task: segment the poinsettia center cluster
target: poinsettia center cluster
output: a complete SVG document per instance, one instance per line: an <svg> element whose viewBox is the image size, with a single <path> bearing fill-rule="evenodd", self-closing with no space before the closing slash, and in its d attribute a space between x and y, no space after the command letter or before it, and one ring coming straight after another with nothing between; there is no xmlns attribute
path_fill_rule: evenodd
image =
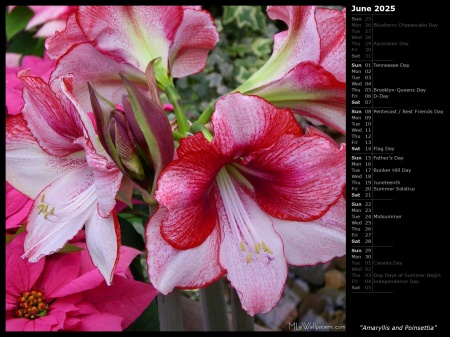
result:
<svg viewBox="0 0 450 337"><path fill-rule="evenodd" d="M229 174L238 175L236 178L241 180L245 178L230 165L226 165L218 172L217 179L218 186L231 227L239 242L240 248L247 263L250 263L254 254L265 254L265 258L269 262L274 259L272 250L260 237L254 227L251 219L250 219L245 207L242 202L232 180Z"/></svg>
<svg viewBox="0 0 450 337"><path fill-rule="evenodd" d="M32 290L30 291L26 291L21 293L17 300L17 308L14 315L18 318L27 318L33 320L38 317L46 316L48 311L49 304L45 302L44 294L43 290L41 291Z"/></svg>

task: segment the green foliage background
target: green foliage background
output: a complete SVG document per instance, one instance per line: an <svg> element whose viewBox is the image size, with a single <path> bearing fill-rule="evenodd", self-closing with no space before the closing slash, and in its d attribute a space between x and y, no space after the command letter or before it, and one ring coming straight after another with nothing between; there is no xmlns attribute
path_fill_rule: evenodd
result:
<svg viewBox="0 0 450 337"><path fill-rule="evenodd" d="M197 116L215 99L235 89L261 67L270 57L273 45L273 35L283 29L284 23L280 21L272 21L267 15L265 7L261 6L212 6L204 8L210 12L214 19L220 38L216 46L209 54L206 67L201 73L180 79L175 79L175 84L178 89L184 106L192 115Z"/></svg>

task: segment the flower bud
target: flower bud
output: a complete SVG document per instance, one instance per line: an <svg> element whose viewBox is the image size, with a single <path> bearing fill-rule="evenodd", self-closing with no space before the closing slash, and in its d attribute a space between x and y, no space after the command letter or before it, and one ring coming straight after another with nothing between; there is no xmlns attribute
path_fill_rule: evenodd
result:
<svg viewBox="0 0 450 337"><path fill-rule="evenodd" d="M150 204L155 203L154 195L157 179L163 168L174 158L174 145L171 128L160 99L155 94L158 90L153 76L147 76L150 92L150 98L139 91L124 75L120 74L128 94L122 98L123 110L117 109L114 104L96 92L90 83L88 83L93 110L97 125L100 141L108 153L126 177L130 179L141 190L144 200ZM148 66L148 72L152 71L153 61Z"/></svg>

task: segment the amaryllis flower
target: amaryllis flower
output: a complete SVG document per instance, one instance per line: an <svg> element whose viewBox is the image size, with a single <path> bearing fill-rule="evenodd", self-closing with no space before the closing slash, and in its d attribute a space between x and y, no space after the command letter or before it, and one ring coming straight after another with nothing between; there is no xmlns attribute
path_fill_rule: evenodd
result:
<svg viewBox="0 0 450 337"><path fill-rule="evenodd" d="M12 240L6 247L6 276L5 281L6 291L5 295L6 305L6 331L122 331L130 325L143 311L151 302L157 292L150 284L134 280L129 269L129 263L141 252L133 248L121 246L121 253L114 276L112 286L107 286L103 281L103 277L93 265L89 256L85 249L87 245L82 241L72 243L83 250L73 252L48 256L35 263L31 263L21 258L23 252L24 232Z"/></svg>
<svg viewBox="0 0 450 337"><path fill-rule="evenodd" d="M78 12L69 18L65 30L46 40L47 54L53 59L57 59L57 67L51 78L74 72L74 93L84 108L89 108L90 102L86 82L88 81L109 100L118 103L125 90L118 73L121 73L131 81L145 89L146 85L145 71L148 64L155 59L155 75L159 85L167 85L173 79L201 72L205 66L208 52L213 49L218 40L218 34L213 19L208 12L197 7L190 6L80 6Z"/></svg>
<svg viewBox="0 0 450 337"><path fill-rule="evenodd" d="M84 226L86 233L87 248L93 261L109 285L119 256L120 238L119 224L114 210L116 194L120 186L122 175L100 144L91 121L71 93L72 80L70 76L55 79L48 84L42 78L30 76L29 70L24 70L17 73L24 85L23 96L25 103L21 114L6 119L6 181L19 191L34 200L33 204L27 218L27 232L24 256L31 262L36 262L44 256L56 252Z"/></svg>
<svg viewBox="0 0 450 337"><path fill-rule="evenodd" d="M78 6L27 6L34 12L34 16L30 20L27 25L25 29L29 30L35 27L42 25L39 29L34 36L37 37L48 37L54 35L56 31L62 31L65 27L66 21L69 15L77 10ZM10 11L16 6L9 6Z"/></svg>
<svg viewBox="0 0 450 337"><path fill-rule="evenodd" d="M247 94L255 94L265 99L280 108L290 107L294 113L301 114L315 124L325 124L345 134L346 84L346 70L345 51L346 31L345 8L341 11L334 9L321 8L314 6L268 6L267 11L270 18L282 20L288 25L289 29L274 35L274 51L267 63L254 74L235 91Z"/></svg>
<svg viewBox="0 0 450 337"><path fill-rule="evenodd" d="M160 207L151 218L146 229L148 255L147 264L151 283L162 293L167 294L175 287L184 288L204 287L225 274L238 293L243 307L250 315L269 312L281 298L287 275L287 265L309 265L327 261L345 253L345 210L340 199L345 181L345 144L338 148L323 135L303 134L290 109L279 110L260 97L235 93L219 98L212 119L214 138L210 143L201 133L181 140L177 151L178 159L169 164L160 177L156 194Z"/></svg>

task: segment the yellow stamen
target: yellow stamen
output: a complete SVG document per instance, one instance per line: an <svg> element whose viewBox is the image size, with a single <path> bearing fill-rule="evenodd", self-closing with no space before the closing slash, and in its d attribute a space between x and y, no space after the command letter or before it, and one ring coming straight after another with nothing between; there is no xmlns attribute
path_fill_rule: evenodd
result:
<svg viewBox="0 0 450 337"><path fill-rule="evenodd" d="M43 212L43 205L38 205L37 208L39 211L38 210L38 215Z"/></svg>
<svg viewBox="0 0 450 337"><path fill-rule="evenodd" d="M262 242L262 245L264 252L267 252L269 249L267 245L266 246L265 242Z"/></svg>
<svg viewBox="0 0 450 337"><path fill-rule="evenodd" d="M49 212L46 212L44 215L44 219L48 219L47 218L49 214Z"/></svg>
<svg viewBox="0 0 450 337"><path fill-rule="evenodd" d="M246 250L245 245L243 241L240 241L240 246L242 251L245 251Z"/></svg>
<svg viewBox="0 0 450 337"><path fill-rule="evenodd" d="M261 246L261 245L262 244L259 243L255 244L255 249L257 254L260 254Z"/></svg>
<svg viewBox="0 0 450 337"><path fill-rule="evenodd" d="M49 212L49 214L53 215L55 207L52 207Z"/></svg>
<svg viewBox="0 0 450 337"><path fill-rule="evenodd" d="M44 202L45 194L42 194L40 201L43 202Z"/></svg>
<svg viewBox="0 0 450 337"><path fill-rule="evenodd" d="M247 255L246 261L247 261L248 264L251 260L251 256L250 251Z"/></svg>
<svg viewBox="0 0 450 337"><path fill-rule="evenodd" d="M48 204L45 204L43 211L46 212L47 212L48 206Z"/></svg>

